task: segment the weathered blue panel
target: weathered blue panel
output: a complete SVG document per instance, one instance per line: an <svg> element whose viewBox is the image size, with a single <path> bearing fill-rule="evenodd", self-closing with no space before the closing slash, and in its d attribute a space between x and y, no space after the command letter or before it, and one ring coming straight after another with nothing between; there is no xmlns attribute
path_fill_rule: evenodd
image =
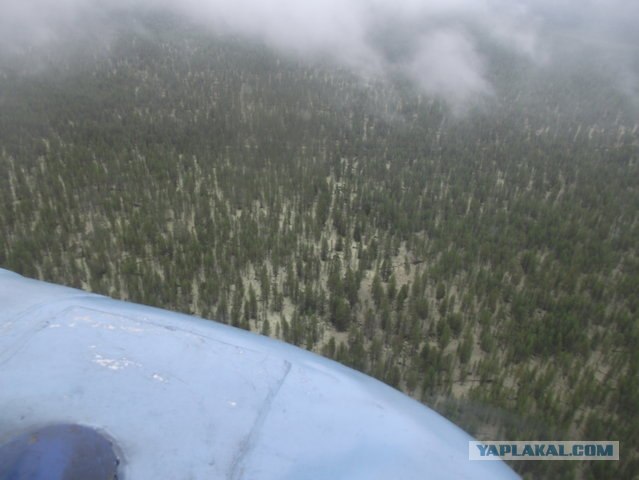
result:
<svg viewBox="0 0 639 480"><path fill-rule="evenodd" d="M356 479L518 478L503 462L469 462L467 445L471 437L439 415L388 386L334 362L286 344L211 321L118 301L72 289L29 280L0 268L0 445L6 446L21 434L47 425L80 424L102 431L117 444L120 478L129 479Z"/></svg>
<svg viewBox="0 0 639 480"><path fill-rule="evenodd" d="M94 429L82 426L66 424L62 425L51 425L25 432L10 440L0 447L0 479L5 480L116 480L119 460L112 442Z"/></svg>

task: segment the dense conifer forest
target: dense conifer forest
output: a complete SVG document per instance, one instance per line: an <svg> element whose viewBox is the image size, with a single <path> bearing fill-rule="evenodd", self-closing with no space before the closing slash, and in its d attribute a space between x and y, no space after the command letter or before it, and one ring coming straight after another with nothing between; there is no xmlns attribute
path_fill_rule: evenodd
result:
<svg viewBox="0 0 639 480"><path fill-rule="evenodd" d="M631 478L639 472L639 281L639 118L636 104L615 89L604 73L580 65L565 71L528 68L487 42L495 94L461 113L452 111L444 101L418 93L404 78L363 79L333 65L283 57L258 44L164 21L124 32L113 43L80 47L73 55L41 54L38 64L5 60L0 69L0 266L25 275L141 303L202 316L289 342L366 372L443 413L478 438L620 440L621 462L515 462L513 467L533 478Z"/></svg>

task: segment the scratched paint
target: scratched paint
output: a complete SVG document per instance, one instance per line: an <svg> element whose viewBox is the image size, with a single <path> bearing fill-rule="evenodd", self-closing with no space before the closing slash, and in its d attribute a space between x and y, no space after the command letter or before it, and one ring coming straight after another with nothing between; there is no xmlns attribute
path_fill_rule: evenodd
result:
<svg viewBox="0 0 639 480"><path fill-rule="evenodd" d="M139 480L160 478L261 479L332 479L517 478L502 462L470 462L467 458L469 436L436 413L382 383L336 363L283 343L210 321L118 301L28 279L0 270L0 438L0 446L10 433L33 426L67 422L96 427L114 439L122 450L121 477Z"/></svg>

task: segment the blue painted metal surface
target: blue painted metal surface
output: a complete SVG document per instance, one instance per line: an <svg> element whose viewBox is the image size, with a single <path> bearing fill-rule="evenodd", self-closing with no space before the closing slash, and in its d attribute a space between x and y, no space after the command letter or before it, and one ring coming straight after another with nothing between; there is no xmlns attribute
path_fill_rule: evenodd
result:
<svg viewBox="0 0 639 480"><path fill-rule="evenodd" d="M0 445L5 447L24 433L50 424L81 424L103 432L117 444L120 478L129 479L351 479L413 479L518 478L503 462L469 462L468 442L472 438L438 414L384 384L348 368L292 346L210 321L114 300L76 290L31 280L0 269Z"/></svg>
<svg viewBox="0 0 639 480"><path fill-rule="evenodd" d="M6 480L117 480L119 460L112 442L94 429L83 426L65 424L61 425L55 424L22 433L0 447L0 479Z"/></svg>

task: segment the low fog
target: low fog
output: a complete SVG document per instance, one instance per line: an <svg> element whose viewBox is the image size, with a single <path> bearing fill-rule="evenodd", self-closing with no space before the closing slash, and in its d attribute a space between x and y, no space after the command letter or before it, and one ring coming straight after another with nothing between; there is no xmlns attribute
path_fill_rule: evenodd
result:
<svg viewBox="0 0 639 480"><path fill-rule="evenodd" d="M490 96L493 88L488 78L486 59L480 46L486 42L498 45L534 65L547 66L560 61L568 55L580 61L594 62L615 71L621 88L632 95L637 95L636 56L638 41L635 27L639 17L639 3L620 0L594 0L583 2L568 0L236 0L112 0L107 3L94 0L4 0L0 9L0 51L4 56L23 57L34 50L68 44L69 38L92 36L107 40L114 35L111 20L131 10L170 12L181 15L216 32L229 33L265 42L282 53L333 61L366 77L383 77L398 74L408 78L428 94L444 97L454 105L462 105L473 99Z"/></svg>

